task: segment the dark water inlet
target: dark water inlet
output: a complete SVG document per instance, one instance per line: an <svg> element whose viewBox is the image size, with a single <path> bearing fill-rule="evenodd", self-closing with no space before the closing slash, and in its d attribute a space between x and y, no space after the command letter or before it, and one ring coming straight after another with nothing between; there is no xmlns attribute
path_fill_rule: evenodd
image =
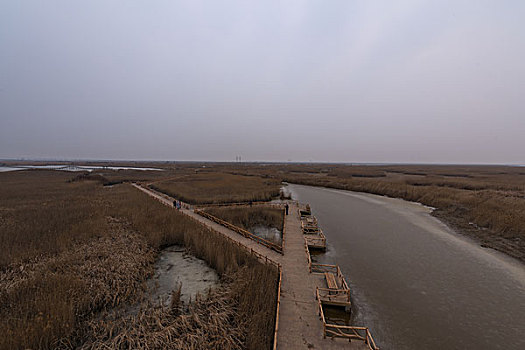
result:
<svg viewBox="0 0 525 350"><path fill-rule="evenodd" d="M253 227L251 227L249 231L256 235L257 236L266 240L274 243L280 245L282 244L282 233L277 228L265 226L263 225L257 225Z"/></svg>
<svg viewBox="0 0 525 350"><path fill-rule="evenodd" d="M355 324L369 326L377 343L384 349L525 349L525 265L491 250L482 248L477 244L453 232L438 220L429 215L430 209L417 204L378 196L306 186L288 185L295 199L311 205L314 214L327 237L328 247L326 254L315 257L320 262L339 264L347 279L353 294L353 313L352 320Z"/></svg>

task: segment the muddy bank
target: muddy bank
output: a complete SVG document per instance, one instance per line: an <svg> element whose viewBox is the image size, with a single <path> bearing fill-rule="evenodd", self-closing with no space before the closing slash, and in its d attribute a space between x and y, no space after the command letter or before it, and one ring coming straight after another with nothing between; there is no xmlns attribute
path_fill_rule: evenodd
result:
<svg viewBox="0 0 525 350"><path fill-rule="evenodd" d="M482 228L472 223L467 222L463 219L457 217L449 211L438 209L432 212L432 216L433 216L444 222L457 232L466 236L474 240L482 247L496 250L518 260L525 265L525 240L518 237L503 237L491 230L486 228Z"/></svg>

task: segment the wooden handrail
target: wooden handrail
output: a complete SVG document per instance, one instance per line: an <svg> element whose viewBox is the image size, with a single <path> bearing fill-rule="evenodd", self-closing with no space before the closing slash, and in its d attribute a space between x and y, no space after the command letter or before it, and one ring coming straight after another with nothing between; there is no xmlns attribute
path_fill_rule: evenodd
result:
<svg viewBox="0 0 525 350"><path fill-rule="evenodd" d="M284 208L284 204L278 203L272 203L268 201L260 201L256 202L242 202L220 203L198 204L193 205L194 208L208 208L215 207L236 206L267 206L279 208Z"/></svg>
<svg viewBox="0 0 525 350"><path fill-rule="evenodd" d="M219 218L199 209L194 210L195 213L215 222L232 230L239 233L245 237L253 240L271 249L276 251L281 254L283 254L282 246L276 244L259 237L250 232Z"/></svg>
<svg viewBox="0 0 525 350"><path fill-rule="evenodd" d="M366 332L366 343L368 346L370 350L379 350L379 346L378 348L373 338L371 333L367 327Z"/></svg>
<svg viewBox="0 0 525 350"><path fill-rule="evenodd" d="M282 235L281 244L282 252L284 255L285 246L286 228L286 220L287 216L285 211L284 216L283 224Z"/></svg>
<svg viewBox="0 0 525 350"><path fill-rule="evenodd" d="M305 237L304 240L305 250L307 257L308 264L309 270L309 272L312 273L312 261L311 256L309 250L308 243Z"/></svg>
<svg viewBox="0 0 525 350"><path fill-rule="evenodd" d="M280 301L281 292L282 276L282 270L280 266L279 269L279 278L277 294L277 302L276 313L275 326L274 335L273 350L277 350L277 337L279 325L279 321Z"/></svg>
<svg viewBox="0 0 525 350"><path fill-rule="evenodd" d="M367 346L370 350L379 350L374 341L370 331L367 327L357 326L350 326L327 323L322 305L321 296L319 292L320 288L316 288L316 297L318 301L319 314L323 325L323 337L326 338L327 334L333 337L341 337L349 339L349 340L354 339L362 340ZM364 331L365 335L363 336L358 333L360 331ZM351 331L352 334L347 333L344 331Z"/></svg>
<svg viewBox="0 0 525 350"><path fill-rule="evenodd" d="M275 322L274 335L273 350L277 350L277 338L279 322L280 302L281 293L282 277L282 268L281 264L257 252L243 244L216 230L211 227L207 226L209 230L221 236L227 240L231 243L237 245L242 249L255 256L261 262L275 266L278 270L279 274L279 281L277 289L277 302ZM204 224L183 211L180 212L185 215L191 220L200 225ZM156 197L152 197L168 207L168 203L164 202L160 199ZM135 185L145 190L141 185ZM149 188L146 190L150 190Z"/></svg>

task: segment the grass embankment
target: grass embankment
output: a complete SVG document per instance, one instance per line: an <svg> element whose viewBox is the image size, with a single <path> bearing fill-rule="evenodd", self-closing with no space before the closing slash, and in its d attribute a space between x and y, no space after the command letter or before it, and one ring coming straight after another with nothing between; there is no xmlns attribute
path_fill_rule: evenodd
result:
<svg viewBox="0 0 525 350"><path fill-rule="evenodd" d="M46 171L29 171L0 174L0 242L4 248L0 253L0 349L85 347L90 348L210 348L241 348L258 349L269 348L272 340L278 275L276 268L262 264L235 245L176 211L164 206L128 185L105 188L95 181L67 183L70 174ZM136 317L113 320L102 317L101 311L141 300L146 280L153 272L153 265L159 248L172 244L183 244L197 256L203 258L223 276L223 286L195 302L188 310L176 305L168 309L145 309Z"/></svg>
<svg viewBox="0 0 525 350"><path fill-rule="evenodd" d="M255 226L261 225L275 228L282 232L283 232L284 220L284 210L282 209L256 206L254 207L216 207L203 209L208 213L221 219L229 222L248 231Z"/></svg>
<svg viewBox="0 0 525 350"><path fill-rule="evenodd" d="M208 204L267 201L279 196L280 194L280 182L272 179L266 179L258 177L216 173L205 173L201 174L189 175L153 183L151 187L170 196L191 204Z"/></svg>

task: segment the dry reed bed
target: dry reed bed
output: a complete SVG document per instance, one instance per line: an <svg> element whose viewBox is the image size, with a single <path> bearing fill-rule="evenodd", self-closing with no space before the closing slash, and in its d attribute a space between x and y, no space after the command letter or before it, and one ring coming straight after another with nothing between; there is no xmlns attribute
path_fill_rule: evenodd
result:
<svg viewBox="0 0 525 350"><path fill-rule="evenodd" d="M0 174L0 244L3 248L0 252L0 267L4 266L13 262L26 260L44 254L56 254L64 251L74 245L102 235L110 229L104 214L104 201L102 189L92 183L81 182L75 183L67 183L72 175L64 172L52 171L19 171Z"/></svg>
<svg viewBox="0 0 525 350"><path fill-rule="evenodd" d="M147 348L154 349L271 349L272 337L262 336L259 327L271 329L273 337L273 324L268 316L259 313L255 317L251 315L253 303L265 309L268 298L260 293L251 293L254 287L268 287L257 281L258 277L250 268L245 267L223 277L222 287L211 290L205 296L198 296L189 306L175 303L168 307L144 308L136 315L132 315L114 320L95 320L89 323L89 333L93 335L80 347L84 349L143 349ZM264 282L273 282L273 276L269 276L264 270L259 271Z"/></svg>
<svg viewBox="0 0 525 350"><path fill-rule="evenodd" d="M139 338L131 341L130 334L143 337L142 328L152 332L144 348L165 348L154 334L169 334L172 340L178 337L193 339L186 348L208 348L208 334L215 334L214 344L223 344L225 348L265 349L271 347L273 335L278 271L276 267L265 265L239 247L179 213L152 200L127 184L105 189L95 182L67 183L64 174L57 172L25 172L4 177L0 191L11 194L0 199L2 224L13 225L11 233L21 226L22 241L12 245L14 254L4 255L0 282L1 315L0 348L10 349L25 348L69 348L81 346L102 348L104 344L138 344ZM181 319L168 317L164 310L145 310L140 322L132 323L136 329L130 333L128 323L114 329L114 321L102 319L95 328L92 323L98 312L139 300L144 289L144 282L151 273L157 249L168 245L181 243L217 270L226 280L220 292L211 294L197 303L189 314L204 315L207 305L214 305L214 298L221 299L217 303L232 307L211 323L200 322L199 331L194 331L195 325L187 328L177 326L189 313L180 313ZM54 224L46 225L46 216L27 217L22 213L28 207L38 214L38 208L49 204L48 216L57 213L59 219L49 218ZM157 315L155 323L166 325L155 331L146 325L151 322L150 315ZM215 328L218 320L228 320L218 332ZM80 208L84 211L79 222L75 212ZM81 228L86 228L78 237L72 235ZM22 250L29 243L31 256ZM30 218L29 224L20 222L20 218ZM230 335L239 332L232 343ZM105 331L113 327L110 338ZM228 278L234 278L236 283L228 283ZM40 231L37 225L43 225L46 229ZM3 235L4 242L9 242L8 237Z"/></svg>
<svg viewBox="0 0 525 350"><path fill-rule="evenodd" d="M153 265L156 255L154 249L145 242L144 238L121 223L114 222L108 235L77 246L73 249L54 256L25 263L12 265L0 273L0 297L1 301L0 316L0 349L37 348L53 348L61 341L65 341L82 327L82 322L99 312L125 303L136 302L144 291L146 278L153 273Z"/></svg>
<svg viewBox="0 0 525 350"><path fill-rule="evenodd" d="M183 176L169 180L156 182L149 187L184 202L192 204L205 204L267 201L280 195L280 182L275 180L256 177L216 173L206 173Z"/></svg>

